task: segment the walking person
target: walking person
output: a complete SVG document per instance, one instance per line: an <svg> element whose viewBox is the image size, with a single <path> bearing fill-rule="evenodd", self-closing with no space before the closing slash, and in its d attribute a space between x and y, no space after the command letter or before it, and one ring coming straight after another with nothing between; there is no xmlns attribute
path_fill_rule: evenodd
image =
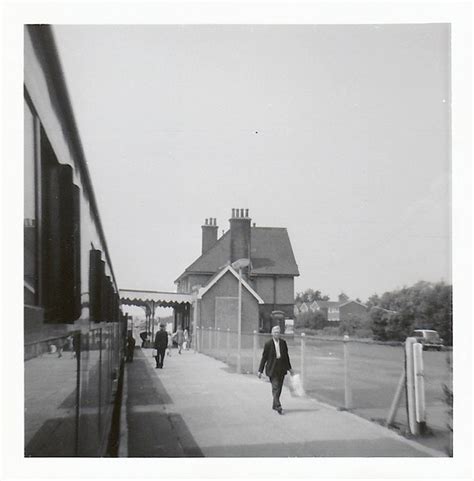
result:
<svg viewBox="0 0 474 481"><path fill-rule="evenodd" d="M168 334L166 330L164 324L160 324L160 328L155 337L154 346L158 354L155 356L156 364L156 368L163 368L163 363L165 355L166 350L168 345Z"/></svg>
<svg viewBox="0 0 474 481"><path fill-rule="evenodd" d="M188 329L185 329L184 332L184 341L183 346L184 350L189 350L189 334Z"/></svg>
<svg viewBox="0 0 474 481"><path fill-rule="evenodd" d="M270 379L271 383L273 400L272 409L276 411L280 414L284 413L280 401L280 397L283 385L284 378L287 372L293 373L289 357L287 344L285 340L280 338L281 331L279 326L274 326L271 332L273 338L266 342L264 348L258 372L258 376L260 379L265 366L265 373Z"/></svg>
<svg viewBox="0 0 474 481"><path fill-rule="evenodd" d="M176 332L173 334L173 338L176 340L178 347L178 354L182 354L181 353L183 347L184 339L184 333L181 327L178 327Z"/></svg>
<svg viewBox="0 0 474 481"><path fill-rule="evenodd" d="M131 331L129 331L127 339L126 352L126 362L133 362L134 352L136 342Z"/></svg>

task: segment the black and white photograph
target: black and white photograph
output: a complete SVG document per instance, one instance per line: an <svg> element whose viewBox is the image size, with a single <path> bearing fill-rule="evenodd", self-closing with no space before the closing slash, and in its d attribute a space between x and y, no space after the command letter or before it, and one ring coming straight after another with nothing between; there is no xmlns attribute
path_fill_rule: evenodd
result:
<svg viewBox="0 0 474 481"><path fill-rule="evenodd" d="M16 35L21 37L21 76L13 87L23 110L13 117L21 140L19 156L2 160L19 168L22 198L10 203L18 222L23 211L23 248L13 265L23 268L22 305L16 315L18 331L3 330L17 354L8 361L18 369L14 384L21 384L19 420L15 427L22 463L72 461L78 458L131 458L138 477L141 465L159 474L161 465L188 466L187 477L199 477L190 467L196 458L226 458L231 462L298 462L315 477L321 457L350 470L344 461L389 462L388 476L403 478L414 461L412 476L422 475L425 464L435 475L434 460L456 464L457 476L468 476L469 466L459 467L470 445L454 441L473 421L458 405L473 402L467 375L453 375L454 368L471 369L472 312L456 308L452 301L464 297L464 309L471 304L471 274L458 269L471 269L470 231L463 236L464 259L457 248L459 208L468 191L455 188L470 171L470 141L462 152L462 121L456 122L459 32L449 17L427 15L427 21L378 21L316 20L318 16L272 17L243 22L239 15L226 21L185 19L175 12L162 22L156 14L138 21L132 12L128 21L109 3L106 17L34 16L16 23ZM465 229L472 227L471 206L465 205ZM10 285L19 292L21 272Z"/></svg>

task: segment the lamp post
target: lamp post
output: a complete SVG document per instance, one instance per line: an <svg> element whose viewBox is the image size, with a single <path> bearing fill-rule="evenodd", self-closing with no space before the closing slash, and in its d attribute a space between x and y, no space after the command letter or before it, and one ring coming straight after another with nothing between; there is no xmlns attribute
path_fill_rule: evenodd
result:
<svg viewBox="0 0 474 481"><path fill-rule="evenodd" d="M238 327L237 350L237 373L241 373L241 339L242 317L242 268L249 266L249 258L241 258L232 263L232 267L235 269L238 269L239 275L238 301Z"/></svg>

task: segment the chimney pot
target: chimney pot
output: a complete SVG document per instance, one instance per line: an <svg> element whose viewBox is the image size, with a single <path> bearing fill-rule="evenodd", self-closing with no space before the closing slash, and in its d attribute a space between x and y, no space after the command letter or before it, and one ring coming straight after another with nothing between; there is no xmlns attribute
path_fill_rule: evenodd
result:
<svg viewBox="0 0 474 481"><path fill-rule="evenodd" d="M244 215L244 209L242 208L240 210L241 216L243 219Z"/></svg>
<svg viewBox="0 0 474 481"><path fill-rule="evenodd" d="M233 208L232 211L232 218L235 217L235 208Z"/></svg>
<svg viewBox="0 0 474 481"><path fill-rule="evenodd" d="M248 219L249 215L249 209L247 208L245 212L245 217L247 217Z"/></svg>
<svg viewBox="0 0 474 481"><path fill-rule="evenodd" d="M218 230L216 223L216 218L206 218L203 226L202 227L202 255L206 252L214 245L217 240Z"/></svg>

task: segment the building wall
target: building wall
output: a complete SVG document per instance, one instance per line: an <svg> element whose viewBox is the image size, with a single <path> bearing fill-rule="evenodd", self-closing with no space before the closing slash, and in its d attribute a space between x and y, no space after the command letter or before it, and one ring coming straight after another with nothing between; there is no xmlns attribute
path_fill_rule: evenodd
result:
<svg viewBox="0 0 474 481"><path fill-rule="evenodd" d="M340 312L340 319L341 321L349 319L352 317L356 316L362 319L366 319L368 315L367 310L364 306L361 305L356 302L351 302L339 308Z"/></svg>
<svg viewBox="0 0 474 481"><path fill-rule="evenodd" d="M200 302L200 326L207 328L210 327L228 328L220 324L219 319L215 319L216 305L216 297L224 298L227 297L238 297L238 281L231 273L227 272L203 297ZM242 288L242 332L252 332L258 329L259 312L257 300L249 293L247 289ZM236 314L235 319L238 319ZM237 325L234 329L237 330Z"/></svg>
<svg viewBox="0 0 474 481"><path fill-rule="evenodd" d="M253 283L255 291L259 294L266 304L274 303L273 292L274 294L274 279L271 277L256 277Z"/></svg>
<svg viewBox="0 0 474 481"><path fill-rule="evenodd" d="M276 304L294 304L294 277L278 277L276 284Z"/></svg>
<svg viewBox="0 0 474 481"><path fill-rule="evenodd" d="M336 322L340 321L340 312L339 307L333 306L331 306L327 308L326 307L325 311L327 314L327 320L331 322Z"/></svg>
<svg viewBox="0 0 474 481"><path fill-rule="evenodd" d="M198 285L205 286L209 280L212 276L211 275L197 274L191 274L181 279L179 283L178 282L177 292L182 293L191 293L193 285Z"/></svg>
<svg viewBox="0 0 474 481"><path fill-rule="evenodd" d="M294 304L294 277L260 276L255 278L253 283L256 291L262 298L266 304Z"/></svg>

